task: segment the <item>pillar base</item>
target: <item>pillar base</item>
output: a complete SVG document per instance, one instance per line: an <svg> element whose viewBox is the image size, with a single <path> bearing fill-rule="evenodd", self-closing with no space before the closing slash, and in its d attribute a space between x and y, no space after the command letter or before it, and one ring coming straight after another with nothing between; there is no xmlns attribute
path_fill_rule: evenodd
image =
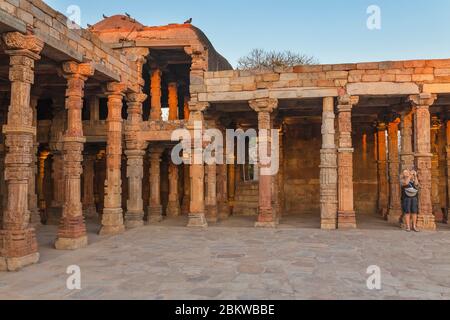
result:
<svg viewBox="0 0 450 320"><path fill-rule="evenodd" d="M162 210L162 206L149 206L148 209L148 217L147 221L149 225L150 224L159 223L163 221Z"/></svg>
<svg viewBox="0 0 450 320"><path fill-rule="evenodd" d="M218 208L218 215L219 219L224 220L228 219L230 216L230 212L231 212L230 208L228 204L228 202L221 202L223 203L219 203Z"/></svg>
<svg viewBox="0 0 450 320"><path fill-rule="evenodd" d="M387 221L392 224L399 224L399 222L403 214L401 209L390 209L387 216Z"/></svg>
<svg viewBox="0 0 450 320"><path fill-rule="evenodd" d="M33 210L30 210L30 224L35 228L40 226L41 224L42 226L41 216L40 212L38 208L34 208Z"/></svg>
<svg viewBox="0 0 450 320"><path fill-rule="evenodd" d="M272 212L268 211L267 212L261 213L259 213L257 222L255 223L255 227L258 228L276 228L278 224L276 220L277 220L275 215Z"/></svg>
<svg viewBox="0 0 450 320"><path fill-rule="evenodd" d="M125 228L123 220L123 213L122 208L104 208L103 212L102 221L102 226L99 235L102 236L121 234L121 233L125 232Z"/></svg>
<svg viewBox="0 0 450 320"><path fill-rule="evenodd" d="M420 230L429 231L436 231L437 227L436 225L435 218L433 215L420 215L419 213L417 225Z"/></svg>
<svg viewBox="0 0 450 320"><path fill-rule="evenodd" d="M58 238L55 243L55 248L58 250L75 250L87 247L88 245L88 239L87 235L76 238Z"/></svg>
<svg viewBox="0 0 450 320"><path fill-rule="evenodd" d="M445 219L445 223L450 224L450 208L448 209L447 210Z"/></svg>
<svg viewBox="0 0 450 320"><path fill-rule="evenodd" d="M329 218L322 218L321 225L321 229L324 230L336 230L337 228L337 219Z"/></svg>
<svg viewBox="0 0 450 320"><path fill-rule="evenodd" d="M189 221L187 227L201 228L205 228L208 227L208 224L204 213L189 213Z"/></svg>
<svg viewBox="0 0 450 320"><path fill-rule="evenodd" d="M212 205L210 206L206 206L206 219L208 223L217 223L218 221L218 209L216 205Z"/></svg>
<svg viewBox="0 0 450 320"><path fill-rule="evenodd" d="M144 226L144 212L132 212L128 211L125 215L125 226L127 229L131 229L140 227Z"/></svg>
<svg viewBox="0 0 450 320"><path fill-rule="evenodd" d="M338 212L338 229L357 229L356 216L355 212Z"/></svg>
<svg viewBox="0 0 450 320"><path fill-rule="evenodd" d="M18 271L23 268L30 265L38 263L40 256L41 255L37 252L23 257L0 257L0 271L6 271L13 272Z"/></svg>
<svg viewBox="0 0 450 320"><path fill-rule="evenodd" d="M278 224L274 221L270 222L256 222L255 224L255 228L276 228Z"/></svg>
<svg viewBox="0 0 450 320"><path fill-rule="evenodd" d="M167 216L170 217L176 217L180 216L181 212L181 209L178 202L172 203L169 202L168 204L167 211Z"/></svg>

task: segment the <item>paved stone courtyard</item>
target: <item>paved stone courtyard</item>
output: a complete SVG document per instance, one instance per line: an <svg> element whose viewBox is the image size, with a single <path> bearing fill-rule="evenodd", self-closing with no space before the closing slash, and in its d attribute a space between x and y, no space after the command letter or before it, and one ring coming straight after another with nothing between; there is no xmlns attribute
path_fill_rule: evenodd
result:
<svg viewBox="0 0 450 320"><path fill-rule="evenodd" d="M375 219L360 222L360 230L328 232L313 228L314 220L310 224L304 223L299 227L294 219L275 230L257 229L251 228L251 219L232 220L205 230L188 229L183 227L184 219L166 221L158 226L148 226L127 232L123 235L107 238L95 236L96 225L89 224L91 245L87 248L74 252L53 251L51 244L57 227L42 227L39 232L41 262L16 273L0 273L0 299L242 299L450 299L450 227L442 225L437 233L408 234ZM82 291L69 291L66 287L66 268L70 265L79 265L82 273ZM378 265L382 270L382 291L369 291L366 286L366 271L369 265ZM239 224L250 227L235 227Z"/></svg>

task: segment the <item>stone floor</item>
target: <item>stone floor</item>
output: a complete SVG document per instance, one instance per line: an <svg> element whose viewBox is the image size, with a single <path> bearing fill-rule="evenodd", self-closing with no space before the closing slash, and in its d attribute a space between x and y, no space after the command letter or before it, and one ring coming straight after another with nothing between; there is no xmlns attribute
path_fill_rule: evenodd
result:
<svg viewBox="0 0 450 320"><path fill-rule="evenodd" d="M0 299L243 299L450 299L450 226L441 225L439 232L414 234L401 231L374 217L366 217L359 221L360 229L353 231L322 231L316 228L317 218L305 219L286 218L280 228L273 230L253 229L253 218L235 218L206 230L188 229L184 227L185 219L168 220L157 226L146 226L115 237L101 238L95 235L97 225L89 224L90 247L74 252L62 252L51 249L57 227L47 226L38 230L42 262L16 273L0 273ZM382 271L382 291L373 291L366 288L367 268L371 265L378 265ZM82 290L69 291L66 287L68 265L78 265L81 269Z"/></svg>

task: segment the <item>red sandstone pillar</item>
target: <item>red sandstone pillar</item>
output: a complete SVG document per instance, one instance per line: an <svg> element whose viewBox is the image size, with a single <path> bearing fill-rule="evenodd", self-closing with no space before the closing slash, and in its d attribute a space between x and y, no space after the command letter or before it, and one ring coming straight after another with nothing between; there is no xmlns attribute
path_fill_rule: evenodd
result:
<svg viewBox="0 0 450 320"><path fill-rule="evenodd" d="M162 73L160 69L153 69L151 75L151 104L150 119L153 120L161 120L162 115L161 110L161 83Z"/></svg>
<svg viewBox="0 0 450 320"><path fill-rule="evenodd" d="M148 212L148 224L161 222L163 219L162 213L161 196L161 178L160 171L161 159L164 148L160 147L152 147L150 153L150 174L149 178L150 182L150 196Z"/></svg>
<svg viewBox="0 0 450 320"><path fill-rule="evenodd" d="M36 228L41 225L41 218L40 214L39 207L38 195L36 191L37 163L37 155L39 147L39 143L37 141L37 135L34 135L34 139L33 160L31 164L31 174L29 182L29 203L30 219L30 223ZM38 98L32 95L30 104L33 114L33 126L37 128L37 110Z"/></svg>
<svg viewBox="0 0 450 320"><path fill-rule="evenodd" d="M378 192L378 209L379 213L383 218L387 218L389 202L389 190L387 176L388 176L387 169L387 163L386 140L386 135L387 127L385 123L381 122L377 126L377 153L378 161L377 159Z"/></svg>
<svg viewBox="0 0 450 320"><path fill-rule="evenodd" d="M108 109L107 128L107 147L106 149L107 165L105 185L105 192L104 205L100 235L118 234L124 232L125 228L123 219L122 200L122 186L121 171L122 149L122 110L125 85L121 83L112 82L107 84Z"/></svg>
<svg viewBox="0 0 450 320"><path fill-rule="evenodd" d="M189 165L185 164L183 166L183 188L184 192L183 197L181 211L183 215L185 215L189 214L190 200L190 182Z"/></svg>
<svg viewBox="0 0 450 320"><path fill-rule="evenodd" d="M398 137L400 120L396 115L394 118L388 125L388 149L389 159L388 157L389 165L389 199L388 222L398 224L400 218L402 214L401 203L401 198L400 175L399 168L400 170L399 153L399 135Z"/></svg>
<svg viewBox="0 0 450 320"><path fill-rule="evenodd" d="M7 124L2 127L5 138L6 155L5 160L5 176L7 192L7 204L3 214L3 223L0 232L0 271L16 271L25 266L36 263L39 259L35 230L29 223L28 196L28 183L32 172L30 167L33 158L34 142L33 136L36 135L36 129L33 125L32 111L30 107L30 92L34 79L34 62L40 59L39 54L43 47L43 42L33 36L27 36L14 32L3 35L3 41L6 47L6 52L10 57L9 79L11 83L11 98L8 113Z"/></svg>
<svg viewBox="0 0 450 320"><path fill-rule="evenodd" d="M206 184L207 188L206 193L206 218L208 223L217 223L218 219L217 200L217 166L214 162L214 164L206 165L207 174L206 177Z"/></svg>
<svg viewBox="0 0 450 320"><path fill-rule="evenodd" d="M181 211L180 205L179 188L178 190L179 175L178 166L171 162L169 165L169 196L167 210L167 215L170 217L176 217L180 215Z"/></svg>
<svg viewBox="0 0 450 320"><path fill-rule="evenodd" d="M189 103L190 98L189 96L185 96L184 99L184 108L183 106L184 114L184 118L187 122L188 121L190 116Z"/></svg>
<svg viewBox="0 0 450 320"><path fill-rule="evenodd" d="M430 138L431 126L431 118L429 108L434 103L436 96L425 93L410 96L409 99L413 106L415 115L414 121L415 147L415 155L416 165L420 187L419 198L419 208L418 227L424 230L436 230L435 218L432 211L431 177L431 160L432 156L431 151L431 142Z"/></svg>
<svg viewBox="0 0 450 320"><path fill-rule="evenodd" d="M258 166L260 171L259 178L259 194L258 217L255 227L276 227L277 223L277 219L272 206L272 179L274 179L273 175L268 175L265 169L269 168L270 164L260 164ZM278 101L275 99L263 98L249 101L250 107L258 113L258 127L260 135L258 142L261 147L261 143L267 143L267 149L270 156L271 145L270 140L272 127L271 122L271 114L278 106ZM267 133L267 138L269 141L262 141L261 133L264 129Z"/></svg>
<svg viewBox="0 0 450 320"><path fill-rule="evenodd" d="M338 97L338 125L339 137L338 160L338 229L345 229L356 228L356 217L354 209L353 180L353 153L354 151L352 143L352 107L359 102L359 97L354 97L347 95Z"/></svg>
<svg viewBox="0 0 450 320"><path fill-rule="evenodd" d="M73 62L65 62L63 66L64 75L67 80L66 100L67 118L67 129L64 134L63 143L64 178L65 182L64 195L64 203L62 216L55 245L56 249L65 250L75 250L87 246L88 242L86 228L82 211L81 194L81 177L82 169L81 164L83 157L82 153L86 139L83 134L82 119L81 113L83 105L84 89L85 82L89 76L93 76L94 70L90 64L80 64Z"/></svg>
<svg viewBox="0 0 450 320"><path fill-rule="evenodd" d="M84 154L83 171L83 208L84 214L88 219L92 219L97 218L97 214L96 210L94 194L94 178L96 154Z"/></svg>
<svg viewBox="0 0 450 320"><path fill-rule="evenodd" d="M177 82L170 82L168 85L168 96L169 116L169 121L179 120L178 111L178 86Z"/></svg>
<svg viewBox="0 0 450 320"><path fill-rule="evenodd" d="M440 223L444 221L444 216L441 208L440 193L440 170L439 165L440 161L439 138L441 130L441 123L439 117L433 115L431 125L431 134L430 141L431 139L432 161L432 166L431 170L432 174L432 200L433 214L435 217L436 222Z"/></svg>

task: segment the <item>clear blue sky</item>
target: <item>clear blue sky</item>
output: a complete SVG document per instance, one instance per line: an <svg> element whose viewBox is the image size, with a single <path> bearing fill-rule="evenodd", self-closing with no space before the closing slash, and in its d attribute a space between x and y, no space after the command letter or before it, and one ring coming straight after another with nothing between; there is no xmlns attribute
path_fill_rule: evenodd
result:
<svg viewBox="0 0 450 320"><path fill-rule="evenodd" d="M444 0L225 0L221 1L217 0L45 0L54 8L65 14L69 5L78 5L81 10L81 22L83 26L87 23L93 24L102 19L102 14L110 15L127 12L145 25L163 25L176 22L181 23L192 16L194 24L205 32L217 50L221 53L235 66L237 59L246 54L253 48L284 50L290 50L315 56L322 63L336 63L425 58L450 58L450 0ZM366 11L369 5L378 5L381 10L381 30L369 30L366 26L368 15Z"/></svg>

